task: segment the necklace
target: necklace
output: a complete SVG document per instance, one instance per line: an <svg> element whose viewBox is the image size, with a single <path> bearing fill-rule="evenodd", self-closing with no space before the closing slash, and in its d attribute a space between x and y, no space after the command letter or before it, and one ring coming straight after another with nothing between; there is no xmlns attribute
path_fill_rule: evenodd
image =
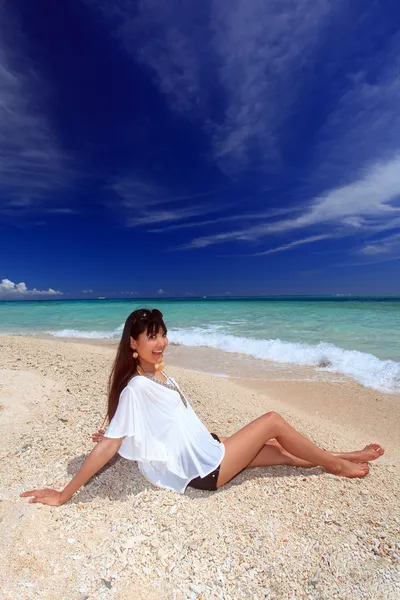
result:
<svg viewBox="0 0 400 600"><path fill-rule="evenodd" d="M186 399L181 391L177 385L172 380L169 376L162 371L161 372L167 380L167 382L163 382L154 376L148 373L144 373L144 376L154 382L162 386L172 390L178 392L179 396L187 409L187 403Z"/></svg>

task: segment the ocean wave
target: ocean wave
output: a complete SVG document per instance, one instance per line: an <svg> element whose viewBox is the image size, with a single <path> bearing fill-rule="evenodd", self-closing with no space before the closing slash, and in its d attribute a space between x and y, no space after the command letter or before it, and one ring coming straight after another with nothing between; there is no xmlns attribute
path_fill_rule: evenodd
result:
<svg viewBox="0 0 400 600"><path fill-rule="evenodd" d="M191 347L202 346L215 348L225 352L245 354L257 358L282 363L288 363L315 367L319 370L337 373L351 377L366 387L390 393L400 392L400 363L390 360L381 360L373 355L354 350L346 350L329 343L323 342L314 345L310 344L285 342L278 339L257 339L217 333L200 328L169 330L168 337L171 342Z"/></svg>
<svg viewBox="0 0 400 600"><path fill-rule="evenodd" d="M87 331L71 329L66 329L55 331L47 331L46 333L55 337L81 338L86 339L119 339L121 336L123 327L122 325L116 329L112 331Z"/></svg>
<svg viewBox="0 0 400 600"><path fill-rule="evenodd" d="M390 360L381 360L373 355L355 350L346 350L329 343L323 342L313 344L285 342L279 339L258 339L225 334L219 331L219 326L200 327L183 329L175 328L170 329L168 333L169 342L191 347L210 347L226 352L243 354L257 358L282 363L295 364L314 367L321 371L337 373L351 377L366 387L385 392L393 393L400 392L400 363ZM119 339L122 332L123 324L114 330L106 331L85 331L70 329L59 330L46 332L54 337L64 337L92 339Z"/></svg>

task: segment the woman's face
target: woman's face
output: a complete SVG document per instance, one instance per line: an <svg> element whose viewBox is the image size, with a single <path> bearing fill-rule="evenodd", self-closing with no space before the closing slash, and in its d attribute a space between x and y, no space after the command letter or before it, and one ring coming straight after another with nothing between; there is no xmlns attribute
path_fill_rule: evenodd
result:
<svg viewBox="0 0 400 600"><path fill-rule="evenodd" d="M163 354L168 344L167 334L160 329L158 333L154 334L143 332L136 340L131 337L130 340L132 349L137 351L141 367L146 370L146 368L154 369L154 366L163 361Z"/></svg>

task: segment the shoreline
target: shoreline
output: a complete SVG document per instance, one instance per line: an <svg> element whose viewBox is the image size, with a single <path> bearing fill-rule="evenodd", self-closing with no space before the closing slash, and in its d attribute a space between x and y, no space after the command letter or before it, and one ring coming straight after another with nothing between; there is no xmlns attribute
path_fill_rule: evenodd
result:
<svg viewBox="0 0 400 600"><path fill-rule="evenodd" d="M266 410L270 410L268 401L273 402L279 401L287 412L299 416L303 415L337 425L350 433L362 432L370 442L378 442L384 444L400 457L399 439L400 421L400 394L382 392L363 386L350 377L324 371L318 372L316 368L263 360L233 353L225 353L217 349L201 347L191 347L175 344L169 344L165 357L166 365L183 370L189 374L194 373L233 382L245 390L255 392L266 397ZM58 338L48 335L41 336L0 336L0 343L2 338L14 337L46 340L55 344L59 343L102 348L110 352L109 357L113 360L119 340L105 340L78 338Z"/></svg>
<svg viewBox="0 0 400 600"><path fill-rule="evenodd" d="M318 370L316 368L264 360L234 353L227 353L213 348L199 347L190 347L170 343L165 356L166 365L210 376L229 379L244 388L282 402L289 412L303 413L354 431L361 429L370 440L388 445L396 453L398 449L400 422L400 393L390 393L378 391L362 385L349 376ZM94 346L116 350L119 340L90 340L82 338L55 338L51 336L44 336L40 338L67 343ZM386 407L382 414L382 406Z"/></svg>
<svg viewBox="0 0 400 600"><path fill-rule="evenodd" d="M261 340L250 338L239 338L228 334L221 348L222 339L218 341L200 338L182 337L172 331L169 352L173 359L186 368L236 377L238 372L247 379L264 379L336 381L353 381L365 387L387 394L400 395L400 361L392 357L385 358L366 349L360 350L340 344L338 340L332 343L324 342L279 341L279 339ZM105 337L75 337L72 331L65 330L66 335L54 335L49 331L8 334L4 332L0 334L21 337L32 337L36 339L55 339L68 342L114 347L118 344L120 336L109 338L104 331L98 333Z"/></svg>
<svg viewBox="0 0 400 600"><path fill-rule="evenodd" d="M63 489L93 447L90 436L104 417L107 380L116 349L108 345L0 335L0 474L3 484L0 497L0 536L2 540L0 592L6 600L15 598L57 600L62 596L74 600L133 600L180 600L222 597L247 600L310 598L358 600L394 600L400 594L398 533L400 522L396 509L400 495L399 444L393 437L400 425L395 399L376 393L361 386L344 382L254 380L210 375L173 365L172 353L166 367L179 382L207 429L228 436L270 409L278 412L300 431L322 447L336 451L356 450L371 442L370 429L381 430L386 451L382 458L371 464L370 474L362 479L342 479L318 468L306 469L284 466L256 468L243 471L231 482L212 493L189 488L183 496L151 485L139 473L136 463L116 457L87 483L69 502L58 508L28 503L18 497L22 490L44 487ZM359 419L352 421L345 412L350 400Z"/></svg>

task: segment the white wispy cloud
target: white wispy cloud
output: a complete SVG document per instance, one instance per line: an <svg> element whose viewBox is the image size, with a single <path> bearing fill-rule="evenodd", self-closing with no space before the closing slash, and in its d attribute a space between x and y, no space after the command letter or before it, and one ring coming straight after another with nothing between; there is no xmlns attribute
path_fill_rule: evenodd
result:
<svg viewBox="0 0 400 600"><path fill-rule="evenodd" d="M11 13L6 12L3 2L0 6L0 79L1 83L0 96L0 188L1 194L0 213L6 216L12 217L41 203L50 197L51 193L63 186L68 179L67 158L59 147L43 112L43 104L41 96L41 88L44 84L39 79L26 57L21 57L19 48L6 42L5 29L19 28ZM20 35L15 35L7 39L18 40Z"/></svg>
<svg viewBox="0 0 400 600"><path fill-rule="evenodd" d="M199 206L198 207L184 208L179 208L175 210L169 209L167 208L163 210L152 210L146 213L142 208L142 213L125 219L125 225L128 227L133 227L146 225L150 225L180 221L201 215L208 211L205 207Z"/></svg>
<svg viewBox="0 0 400 600"><path fill-rule="evenodd" d="M156 83L162 93L167 96L174 110L188 114L194 111L199 115L203 114L208 93L207 86L201 85L208 74L199 60L199 50L202 49L204 58L207 53L207 46L204 42L204 27L207 27L207 10L199 3L181 3L177 0L166 2L154 0L144 0L134 7L131 0L121 0L117 3L111 3L106 0L85 0L94 10L103 12L109 24L129 55L146 65L152 72Z"/></svg>
<svg viewBox="0 0 400 600"><path fill-rule="evenodd" d="M322 234L320 235L312 236L297 240L265 251L253 254L250 256L263 256L292 249L293 248L306 244L313 243L332 237L331 235L327 234Z"/></svg>
<svg viewBox="0 0 400 600"><path fill-rule="evenodd" d="M400 258L400 233L396 233L391 235L383 237L379 239L375 239L370 241L358 249L358 253L361 255L375 257L385 255L391 255L395 252L397 252Z"/></svg>
<svg viewBox="0 0 400 600"><path fill-rule="evenodd" d="M392 158L363 168L358 179L346 185L335 188L315 199L305 213L296 219L292 220L284 220L274 225L273 231L283 231L312 226L325 223L335 223L352 228L365 230L370 227L386 225L390 227L392 218L400 213L400 154Z"/></svg>
<svg viewBox="0 0 400 600"><path fill-rule="evenodd" d="M391 38L387 37L381 50L376 52L366 63L350 62L344 88L325 119L316 139L314 172L318 182L334 178L340 183L349 178L353 169L379 162L386 163L399 152L400 124L400 112L398 107L400 94L400 30ZM368 16L368 7L366 4L364 8L363 16Z"/></svg>
<svg viewBox="0 0 400 600"><path fill-rule="evenodd" d="M127 209L137 209L143 207L152 207L160 204L160 198L162 199L165 195L163 191L157 184L146 181L141 178L140 177L122 177L115 181L109 188L117 194L121 206Z"/></svg>
<svg viewBox="0 0 400 600"><path fill-rule="evenodd" d="M224 0L214 0L212 15L213 42L219 66L219 80L223 86L227 101L224 117L217 125L215 135L215 153L218 158L234 162L235 169L240 164L246 164L249 159L259 157L265 162L270 160L279 161L280 151L280 133L286 119L291 113L303 82L298 72L304 73L309 67L311 57L332 14L340 8L341 2L334 3L328 0L289 0L281 3L270 0L259 0L252 2L240 0L231 5Z"/></svg>
<svg viewBox="0 0 400 600"><path fill-rule="evenodd" d="M93 8L104 12L129 55L149 68L159 89L167 97L171 109L199 123L211 137L214 157L223 169L246 165L250 157L256 154L264 160L277 159L279 152L279 132L299 92L302 80L296 74L309 67L312 54L319 41L325 26L342 4L340 0L334 3L330 0L286 0L283 4L271 0L236 0L233 4L222 0L212 0L208 9L201 4L183 3L178 0L162 1L144 0L133 10L131 0L122 0L116 5L103 0L85 0ZM226 101L216 117L212 105L215 88Z"/></svg>
<svg viewBox="0 0 400 600"><path fill-rule="evenodd" d="M287 0L283 3L272 0L239 0L229 3L224 0L210 0L206 9L202 3L182 3L178 0L144 0L133 10L131 0L120 0L117 4L101 0L85 0L94 8L104 12L127 53L148 68L158 88L164 95L171 109L198 124L210 139L210 156L223 170L237 176L250 165L260 173L285 171L286 166L282 149L291 137L290 125L299 120L305 99L317 105L320 91L324 102L325 83L330 84L329 101L318 129L313 133L312 152L301 181L298 197L310 199L297 216L277 220L267 217L254 224L227 230L227 224L235 220L214 220L215 225L220 224L220 231L193 239L180 248L200 248L235 241L263 240L272 235L299 235L298 245L321 236L342 235L359 241L379 231L391 230L399 208L400 186L399 140L400 136L400 31L388 38L372 52L367 30L373 26L376 6L360 5L358 19L350 18L348 4L340 0ZM171 217L168 229L182 229L200 226L189 218L187 224ZM339 33L352 44L338 45ZM361 33L366 36L363 48L357 36ZM316 79L314 69L319 67L323 77ZM201 224L208 227L210 219L204 219Z"/></svg>
<svg viewBox="0 0 400 600"><path fill-rule="evenodd" d="M126 208L131 208L150 207L167 203L185 201L197 199L212 196L217 190L212 190L204 192L185 194L178 194L172 195L166 191L162 186L154 182L151 182L139 177L129 176L122 177L113 183L110 187L121 199Z"/></svg>
<svg viewBox="0 0 400 600"><path fill-rule="evenodd" d="M329 190L313 200L299 217L258 224L253 227L242 228L209 236L204 236L193 239L186 247L199 248L230 241L245 240L256 238L262 238L275 234L282 234L290 231L311 228L329 228L330 234L333 227L339 228L343 235L366 234L370 231L389 229L393 228L393 220L400 212L400 155L382 163L378 163L367 169L363 169L358 179L346 185Z"/></svg>
<svg viewBox="0 0 400 600"><path fill-rule="evenodd" d="M183 223L174 224L163 227L149 230L154 233L163 233L166 231L188 229L210 225L224 224L239 221L245 222L258 221L273 217L287 215L301 210L300 207L289 207L287 208L266 210L254 213L246 212L244 207L239 214L229 214L222 217L199 221L190 221Z"/></svg>
<svg viewBox="0 0 400 600"><path fill-rule="evenodd" d="M36 296L42 296L46 295L50 296L59 295L63 295L63 292L50 288L47 290L39 290L35 288L29 290L25 283L25 282L16 283L8 279L3 279L0 283L0 297L13 297Z"/></svg>
<svg viewBox="0 0 400 600"><path fill-rule="evenodd" d="M146 226L158 224L165 224L158 231L164 231L172 226L168 224L187 220L197 216L203 216L209 213L223 210L223 203L208 203L205 199L215 194L215 190L193 194L183 194L171 195L159 184L147 181L142 178L130 176L120 178L111 185L110 189L118 196L118 213L121 217L121 208L123 209L122 216L123 224L127 227ZM115 203L110 203L109 208L115 211Z"/></svg>
<svg viewBox="0 0 400 600"><path fill-rule="evenodd" d="M366 261L366 259L362 260L347 260L346 262L333 265L332 266L336 267L345 268L349 268L357 266L366 266L384 263L396 261L400 260L400 251L395 254L391 255L375 255L374 257L370 256Z"/></svg>
<svg viewBox="0 0 400 600"><path fill-rule="evenodd" d="M195 221L190 221L182 223L176 223L162 227L157 228L149 230L152 233L163 233L167 231L179 230L186 229L190 229L198 227L202 227L215 224L217 222L223 221L223 219L207 219L209 220Z"/></svg>

